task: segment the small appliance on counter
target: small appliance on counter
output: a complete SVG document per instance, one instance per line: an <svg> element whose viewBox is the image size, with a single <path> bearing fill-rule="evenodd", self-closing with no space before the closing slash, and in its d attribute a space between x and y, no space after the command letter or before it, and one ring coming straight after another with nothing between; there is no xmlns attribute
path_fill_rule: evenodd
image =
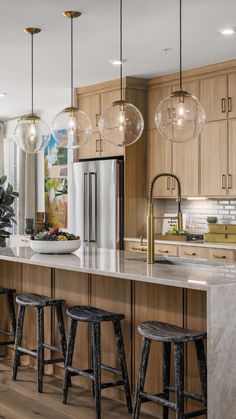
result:
<svg viewBox="0 0 236 419"><path fill-rule="evenodd" d="M71 164L69 171L68 193L69 197L68 204L68 230L75 234L79 234L81 239L81 245L112 249L123 249L123 243L124 229L123 222L124 218L123 213L123 159L99 159L95 160L85 160Z"/></svg>

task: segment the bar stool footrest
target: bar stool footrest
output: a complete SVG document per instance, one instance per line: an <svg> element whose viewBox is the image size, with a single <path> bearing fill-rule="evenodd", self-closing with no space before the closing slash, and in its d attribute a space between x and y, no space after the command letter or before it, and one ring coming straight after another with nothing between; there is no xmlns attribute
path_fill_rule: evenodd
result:
<svg viewBox="0 0 236 419"><path fill-rule="evenodd" d="M6 340L2 340L1 342L0 340L0 346L9 345L11 345L15 343L14 340L8 340L10 341Z"/></svg>
<svg viewBox="0 0 236 419"><path fill-rule="evenodd" d="M35 349L30 349L32 350L25 348L24 348L20 346L17 347L17 353L18 351L20 356L23 355L30 355L36 357L37 357L37 350Z"/></svg>
<svg viewBox="0 0 236 419"><path fill-rule="evenodd" d="M106 371L117 375L122 376L122 372L118 369L105 364L101 364L101 368Z"/></svg>
<svg viewBox="0 0 236 419"><path fill-rule="evenodd" d="M150 401L158 403L171 408L174 409L176 409L176 404L171 402L164 397L163 393L153 394L146 392L143 391L139 393L139 394L142 399L144 399L143 402L147 402Z"/></svg>
<svg viewBox="0 0 236 419"><path fill-rule="evenodd" d="M68 370L71 376L81 376L89 378L93 381L94 380L93 371L92 369L88 369L82 370L74 368L70 366L69 365L66 369Z"/></svg>
<svg viewBox="0 0 236 419"><path fill-rule="evenodd" d="M3 329L0 328L0 334L3 334L5 336L9 336L14 337L14 332L7 331Z"/></svg>
<svg viewBox="0 0 236 419"><path fill-rule="evenodd" d="M62 350L59 348L53 345L47 344L48 343L43 343L43 347L46 349L59 353L62 353Z"/></svg>
<svg viewBox="0 0 236 419"><path fill-rule="evenodd" d="M65 362L64 358L56 358L58 359L54 359L44 360L43 363L45 365L51 365L59 363L63 363Z"/></svg>
<svg viewBox="0 0 236 419"><path fill-rule="evenodd" d="M186 413L185 412L184 418L187 419L196 417L201 416L205 414L207 414L207 408L203 408L203 409L190 412Z"/></svg>
<svg viewBox="0 0 236 419"><path fill-rule="evenodd" d="M115 382L102 383L101 385L101 389L109 388L113 387L122 386L126 383L125 382L124 380L119 380Z"/></svg>
<svg viewBox="0 0 236 419"><path fill-rule="evenodd" d="M204 396L202 396L198 394L186 391L183 392L184 396L184 397L193 399L194 400L198 400L196 401L202 402L204 403L205 401L203 397ZM165 388L170 391L176 393L176 388L173 386L169 385L168 384Z"/></svg>

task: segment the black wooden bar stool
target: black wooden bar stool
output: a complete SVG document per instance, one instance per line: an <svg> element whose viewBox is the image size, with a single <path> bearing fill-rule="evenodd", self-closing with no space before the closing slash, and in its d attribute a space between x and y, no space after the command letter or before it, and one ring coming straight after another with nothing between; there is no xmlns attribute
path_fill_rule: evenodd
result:
<svg viewBox="0 0 236 419"><path fill-rule="evenodd" d="M207 413L207 372L206 363L203 340L207 337L206 332L200 332L184 329L171 324L154 321L147 321L138 326L138 331L144 337L141 354L141 363L139 371L136 392L134 414L134 419L140 418L141 403L149 401L160 403L163 407L163 419L168 419L169 408L176 410L176 419L181 419L197 417ZM163 385L162 392L158 394L151 394L144 391L145 378L146 374L149 355L152 340L163 343ZM184 342L194 341L196 350L197 359L202 391L202 395L184 391ZM204 403L204 408L186 413L184 411L184 397L193 399ZM174 344L175 380L175 386L170 385L170 371L171 349L171 343ZM169 401L169 393L174 391L176 398L175 403Z"/></svg>
<svg viewBox="0 0 236 419"><path fill-rule="evenodd" d="M62 306L65 301L55 299L42 295L26 293L28 294L23 294L16 297L16 301L19 306L18 318L16 331L15 346L15 353L13 365L13 380L16 380L17 376L18 368L20 364L20 356L25 355L30 355L37 358L38 386L38 390L41 394L43 390L43 384L44 366L50 364L65 363L66 349L66 340ZM25 311L25 307L32 307L37 308L38 323L37 332L37 349L26 349L21 346L24 321ZM56 309L59 330L61 349L44 342L44 310L47 306ZM44 350L45 348L62 354L63 356L55 359L45 360L44 357Z"/></svg>
<svg viewBox="0 0 236 419"><path fill-rule="evenodd" d="M128 411L130 413L132 413L132 405L130 389L126 363L122 332L121 327L121 321L125 316L121 314L105 311L99 308L83 306L73 306L66 311L71 320L66 359L63 392L63 402L67 403L68 388L70 384L70 377L78 375L90 378L93 383L93 392L96 402L96 419L101 419L101 390L105 388L119 386L124 386ZM78 321L90 323L91 330L92 367L83 371L72 367L74 346ZM105 321L112 321L113 325L118 354L120 369L115 368L107 365L101 364L101 352L100 329L100 324ZM121 377L116 382L101 383L101 369L105 370Z"/></svg>
<svg viewBox="0 0 236 419"><path fill-rule="evenodd" d="M9 316L11 325L11 331L0 328L0 334L10 337L8 338L10 339L0 340L0 345L5 345L14 344L16 328L16 320L14 304L14 294L16 291L15 289L5 288L0 287L0 295L5 295L7 299L7 303Z"/></svg>

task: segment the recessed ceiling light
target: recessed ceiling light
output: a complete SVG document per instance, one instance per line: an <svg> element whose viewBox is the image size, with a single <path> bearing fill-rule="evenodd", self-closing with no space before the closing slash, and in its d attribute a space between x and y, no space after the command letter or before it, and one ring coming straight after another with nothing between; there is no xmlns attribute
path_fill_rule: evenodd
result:
<svg viewBox="0 0 236 419"><path fill-rule="evenodd" d="M121 65L121 63L124 64L127 60L125 59L122 60L122 63L121 60L119 59L111 59L110 62L111 64L119 66L117 65Z"/></svg>
<svg viewBox="0 0 236 419"><path fill-rule="evenodd" d="M219 32L223 35L228 36L232 35L236 32L236 28L232 27L227 27L219 29Z"/></svg>
<svg viewBox="0 0 236 419"><path fill-rule="evenodd" d="M3 92L0 92L0 97L4 97L7 96L7 93Z"/></svg>

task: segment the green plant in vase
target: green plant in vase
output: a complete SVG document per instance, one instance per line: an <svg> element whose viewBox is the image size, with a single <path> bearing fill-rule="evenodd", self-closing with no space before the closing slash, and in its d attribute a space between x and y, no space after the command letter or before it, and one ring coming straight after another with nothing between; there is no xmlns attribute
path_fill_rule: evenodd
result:
<svg viewBox="0 0 236 419"><path fill-rule="evenodd" d="M7 176L2 176L0 179L0 246L3 247L6 245L5 239L9 237L11 233L4 229L8 228L12 228L14 222L16 225L15 214L13 206L15 199L19 196L18 192L15 192L12 185L7 181Z"/></svg>
<svg viewBox="0 0 236 419"><path fill-rule="evenodd" d="M210 224L216 224L218 222L218 218L215 216L208 216L207 219L207 223Z"/></svg>

